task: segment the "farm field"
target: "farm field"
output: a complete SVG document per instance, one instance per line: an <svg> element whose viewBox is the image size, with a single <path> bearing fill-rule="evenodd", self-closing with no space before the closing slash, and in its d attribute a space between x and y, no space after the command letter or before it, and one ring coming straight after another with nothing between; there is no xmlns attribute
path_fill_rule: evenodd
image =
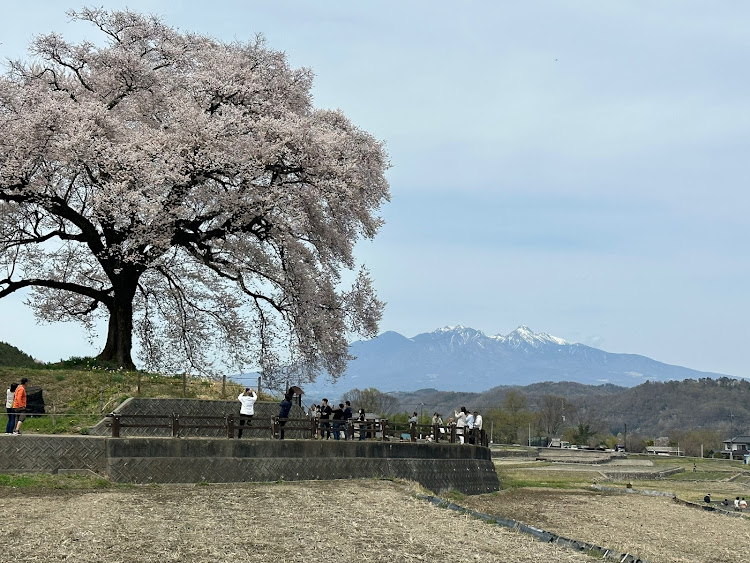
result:
<svg viewBox="0 0 750 563"><path fill-rule="evenodd" d="M715 503L725 498L731 500L738 496L750 497L750 472L739 461L687 458L661 458L650 456L631 456L621 464L571 464L502 459L495 462L504 489L496 494L467 497L460 501L461 505L481 512L514 519L566 537L599 545L618 551L630 553L654 562L723 562L741 560L735 546L750 542L750 514L741 516L702 510L677 502L670 497L625 493L628 482L638 492L647 491L673 493L678 499L702 505L704 495L710 492ZM640 479L641 473L684 468L684 471L658 480ZM623 472L623 480L605 480L602 475L608 472ZM594 482L603 489L595 491Z"/></svg>
<svg viewBox="0 0 750 563"><path fill-rule="evenodd" d="M187 561L308 561L323 554L366 561L542 561L561 562L594 561L593 556L538 541L530 536L482 522L467 515L440 508L414 496L422 491L417 485L401 481L357 480L236 484L232 485L124 486L78 476L0 476L0 532L13 546L13 562L72 561L88 562ZM459 505L491 515L514 519L565 537L636 555L653 563L740 561L736 547L750 543L750 515L730 515L696 509L667 497L618 492L626 488L626 482L601 482L605 490L593 490L591 479L600 474L591 466L519 461L496 464L504 489L497 493L475 496L443 495ZM746 472L740 464L698 460L692 473L693 459L652 460L652 468L672 468L680 464L691 471L655 481L633 481L634 490L671 491L681 499L699 503L707 491L717 499L750 493ZM634 464L633 471L642 470L641 464Z"/></svg>
<svg viewBox="0 0 750 563"><path fill-rule="evenodd" d="M746 517L734 517L716 512L710 512L679 504L670 498L628 494L585 491L574 492L556 489L518 489L500 491L499 494L464 498L460 505L482 512L514 519L566 537L595 544L621 552L634 554L649 561L665 563L702 562L725 562L742 560L736 546L750 543L750 523Z"/></svg>
<svg viewBox="0 0 750 563"><path fill-rule="evenodd" d="M195 562L278 561L298 562L322 559L353 560L368 562L443 561L592 562L588 555L536 541L532 537L491 525L415 498L416 487L402 482L363 480L271 484L156 486L78 490L33 489L4 487L0 499L0 534L12 548L13 562L52 562L63 561L90 562L186 561Z"/></svg>

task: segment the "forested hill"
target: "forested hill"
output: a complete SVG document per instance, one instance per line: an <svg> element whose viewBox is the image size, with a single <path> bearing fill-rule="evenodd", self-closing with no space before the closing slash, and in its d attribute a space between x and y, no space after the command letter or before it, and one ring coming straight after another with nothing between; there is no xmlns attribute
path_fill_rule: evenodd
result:
<svg viewBox="0 0 750 563"><path fill-rule="evenodd" d="M35 367L39 365L32 357L15 347L5 342L0 342L0 366L25 367Z"/></svg>
<svg viewBox="0 0 750 563"><path fill-rule="evenodd" d="M567 424L585 420L601 431L621 432L626 425L629 433L650 437L675 434L689 430L707 429L719 431L722 435L750 433L750 381L724 377L716 379L708 378L661 382L647 382L631 388L608 385L593 386L570 382L548 382L522 386L499 386L483 393L458 393L425 389L413 392L392 393L399 400L402 410L448 413L463 406L485 412L502 406L507 395L512 391L522 394L526 399L526 407L537 412L544 396L557 396L576 406L576 413L569 413Z"/></svg>
<svg viewBox="0 0 750 563"><path fill-rule="evenodd" d="M525 386L498 386L482 393L439 391L435 389L423 389L412 392L393 392L389 393L397 398L402 410L410 412L424 409L429 412L449 413L463 406L485 412L501 406L510 392L520 393L525 397L528 408L534 411L544 395L552 395L563 398L573 404L582 404L585 400L594 399L605 404L612 395L618 394L628 389L611 384L597 385L589 385L573 382L552 382L536 383Z"/></svg>
<svg viewBox="0 0 750 563"><path fill-rule="evenodd" d="M723 377L718 379L703 378L698 380L688 379L681 381L657 382L647 382L632 388L627 388L604 399L592 395L578 401L578 405L585 407L592 417L615 426L626 424L630 430L649 435L669 434L673 430L704 429L719 430L727 434L747 434L750 430L750 381Z"/></svg>

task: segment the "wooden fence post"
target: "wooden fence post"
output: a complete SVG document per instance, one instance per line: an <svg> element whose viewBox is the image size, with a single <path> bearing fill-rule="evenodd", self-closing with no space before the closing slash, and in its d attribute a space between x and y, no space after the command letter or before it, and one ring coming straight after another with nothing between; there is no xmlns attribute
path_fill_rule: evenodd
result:
<svg viewBox="0 0 750 563"><path fill-rule="evenodd" d="M118 414L113 414L112 419L112 437L115 438L119 438L120 436L120 415Z"/></svg>
<svg viewBox="0 0 750 563"><path fill-rule="evenodd" d="M230 440L234 438L234 417L231 413L225 417L225 419L227 430L227 436Z"/></svg>

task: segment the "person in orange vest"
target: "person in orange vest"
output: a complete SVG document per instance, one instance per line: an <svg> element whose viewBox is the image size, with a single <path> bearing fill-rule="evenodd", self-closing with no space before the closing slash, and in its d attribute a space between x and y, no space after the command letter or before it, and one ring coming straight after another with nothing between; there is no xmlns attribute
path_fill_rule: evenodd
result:
<svg viewBox="0 0 750 563"><path fill-rule="evenodd" d="M20 429L22 424L26 417L25 413L27 404L26 390L27 378L22 378L20 383L15 391L13 405L13 409L16 415L16 425L13 434L16 435L20 435Z"/></svg>

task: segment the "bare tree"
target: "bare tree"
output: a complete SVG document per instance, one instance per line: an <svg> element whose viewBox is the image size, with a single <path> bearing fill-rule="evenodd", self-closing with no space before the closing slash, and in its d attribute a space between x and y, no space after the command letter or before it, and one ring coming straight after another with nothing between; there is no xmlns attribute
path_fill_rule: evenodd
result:
<svg viewBox="0 0 750 563"><path fill-rule="evenodd" d="M358 270L352 251L357 239L373 237L381 224L378 209L390 197L384 174L388 164L382 144L351 124L341 112L316 110L311 101L312 72L290 68L283 53L268 49L261 37L249 43L224 43L199 34L177 32L157 19L132 12L85 9L69 13L72 19L91 23L103 35L106 45L68 43L58 33L35 38L31 47L32 63L14 62L0 81L0 271L0 298L29 287L31 308L44 321L78 320L92 331L99 316L108 320L107 339L99 358L132 369L133 334L139 337L141 358L150 369L175 370L190 367L210 373L217 357L232 366L262 365L266 379L281 360L301 366L307 379L323 368L334 377L342 373L348 360L346 335L374 336L383 309L363 268L349 289L341 288L342 270Z"/></svg>
<svg viewBox="0 0 750 563"><path fill-rule="evenodd" d="M366 412L375 413L381 416L387 416L398 412L400 404L397 398L391 395L382 392L375 388L367 388L362 390L355 388L345 393L342 400L349 400L354 407L364 409Z"/></svg>
<svg viewBox="0 0 750 563"><path fill-rule="evenodd" d="M539 429L549 437L556 436L565 423L570 423L570 417L575 411L576 407L571 403L562 397L551 395L544 395L541 399L538 410L538 417L537 422Z"/></svg>

